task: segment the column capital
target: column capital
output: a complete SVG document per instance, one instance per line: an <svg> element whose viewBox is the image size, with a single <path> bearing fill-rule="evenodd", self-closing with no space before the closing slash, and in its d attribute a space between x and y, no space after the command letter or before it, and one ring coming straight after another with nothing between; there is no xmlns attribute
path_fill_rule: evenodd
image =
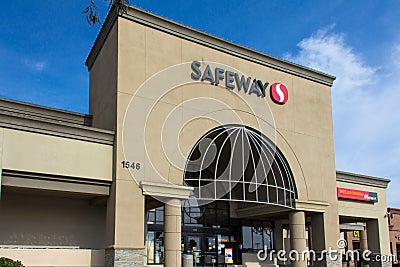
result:
<svg viewBox="0 0 400 267"><path fill-rule="evenodd" d="M145 181L141 181L139 185L139 186L142 190L143 195L147 195L155 197L161 197L169 199L188 199L190 194L194 189L193 187L178 185L173 184L169 183L158 183Z"/></svg>
<svg viewBox="0 0 400 267"><path fill-rule="evenodd" d="M305 212L300 210L294 210L290 212L289 213L289 224L291 225L296 224L300 224L305 225Z"/></svg>
<svg viewBox="0 0 400 267"><path fill-rule="evenodd" d="M181 205L181 201L180 199L172 198L162 198L164 203L167 205L172 206L179 207L180 209Z"/></svg>
<svg viewBox="0 0 400 267"><path fill-rule="evenodd" d="M296 199L295 202L296 210L308 211L315 212L320 212L324 213L329 205L329 203L328 202L318 201L300 200Z"/></svg>

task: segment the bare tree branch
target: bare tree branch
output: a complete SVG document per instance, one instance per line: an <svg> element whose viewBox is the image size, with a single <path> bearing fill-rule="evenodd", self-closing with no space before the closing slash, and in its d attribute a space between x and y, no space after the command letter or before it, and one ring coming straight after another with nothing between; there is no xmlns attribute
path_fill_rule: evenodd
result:
<svg viewBox="0 0 400 267"><path fill-rule="evenodd" d="M90 4L81 12L86 15L86 19L89 25L93 26L94 25L101 22L100 16L97 5L95 4L95 0L90 0ZM125 3L126 4L129 4L129 0L105 0L103 1L108 2L108 10L110 10L115 4L119 7L123 7Z"/></svg>

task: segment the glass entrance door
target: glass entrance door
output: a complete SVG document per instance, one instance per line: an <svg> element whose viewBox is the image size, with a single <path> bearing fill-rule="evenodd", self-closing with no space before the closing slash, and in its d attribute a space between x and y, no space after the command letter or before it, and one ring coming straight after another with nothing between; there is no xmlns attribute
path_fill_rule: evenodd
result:
<svg viewBox="0 0 400 267"><path fill-rule="evenodd" d="M204 267L211 267L218 266L218 258L217 260L218 254L218 241L216 236L212 236L206 235L203 237L204 243Z"/></svg>
<svg viewBox="0 0 400 267"><path fill-rule="evenodd" d="M189 253L193 253L194 267L215 267L219 266L218 263L218 240L216 235L202 234L197 234L195 235L191 234L183 238L185 245L186 251L187 249Z"/></svg>
<svg viewBox="0 0 400 267"><path fill-rule="evenodd" d="M198 267L203 266L203 262L202 245L202 236L200 235L188 235L186 239L186 243L188 247L188 250L192 252L193 254L193 262L195 267Z"/></svg>

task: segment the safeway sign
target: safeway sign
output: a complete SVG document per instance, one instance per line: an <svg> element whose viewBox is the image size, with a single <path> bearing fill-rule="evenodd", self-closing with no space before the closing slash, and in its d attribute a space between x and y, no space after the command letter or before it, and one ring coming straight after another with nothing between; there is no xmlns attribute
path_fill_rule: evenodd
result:
<svg viewBox="0 0 400 267"><path fill-rule="evenodd" d="M206 81L213 85L223 85L226 89L239 91L243 90L247 94L251 95L253 94L259 97L266 97L268 87L270 83L257 79L243 75L237 73L220 67L216 67L212 68L209 63L202 69L202 63L198 61L193 61L191 64L191 79L193 80L205 82ZM288 95L289 95L287 87L281 83L273 83L270 87L270 91L271 99L276 103L281 104L285 104L288 100Z"/></svg>

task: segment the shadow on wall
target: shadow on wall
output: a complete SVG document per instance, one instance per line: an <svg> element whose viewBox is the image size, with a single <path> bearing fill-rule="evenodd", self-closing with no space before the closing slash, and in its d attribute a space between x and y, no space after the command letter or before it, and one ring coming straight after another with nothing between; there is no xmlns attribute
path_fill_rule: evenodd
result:
<svg viewBox="0 0 400 267"><path fill-rule="evenodd" d="M82 199L66 198L51 196L43 196L7 193L3 193L0 203L0 214L3 214L0 224L0 247L13 247L20 246L25 248L34 247L50 247L73 248L103 249L105 244L105 232L106 210L106 206L97 206L91 205L89 200Z"/></svg>

